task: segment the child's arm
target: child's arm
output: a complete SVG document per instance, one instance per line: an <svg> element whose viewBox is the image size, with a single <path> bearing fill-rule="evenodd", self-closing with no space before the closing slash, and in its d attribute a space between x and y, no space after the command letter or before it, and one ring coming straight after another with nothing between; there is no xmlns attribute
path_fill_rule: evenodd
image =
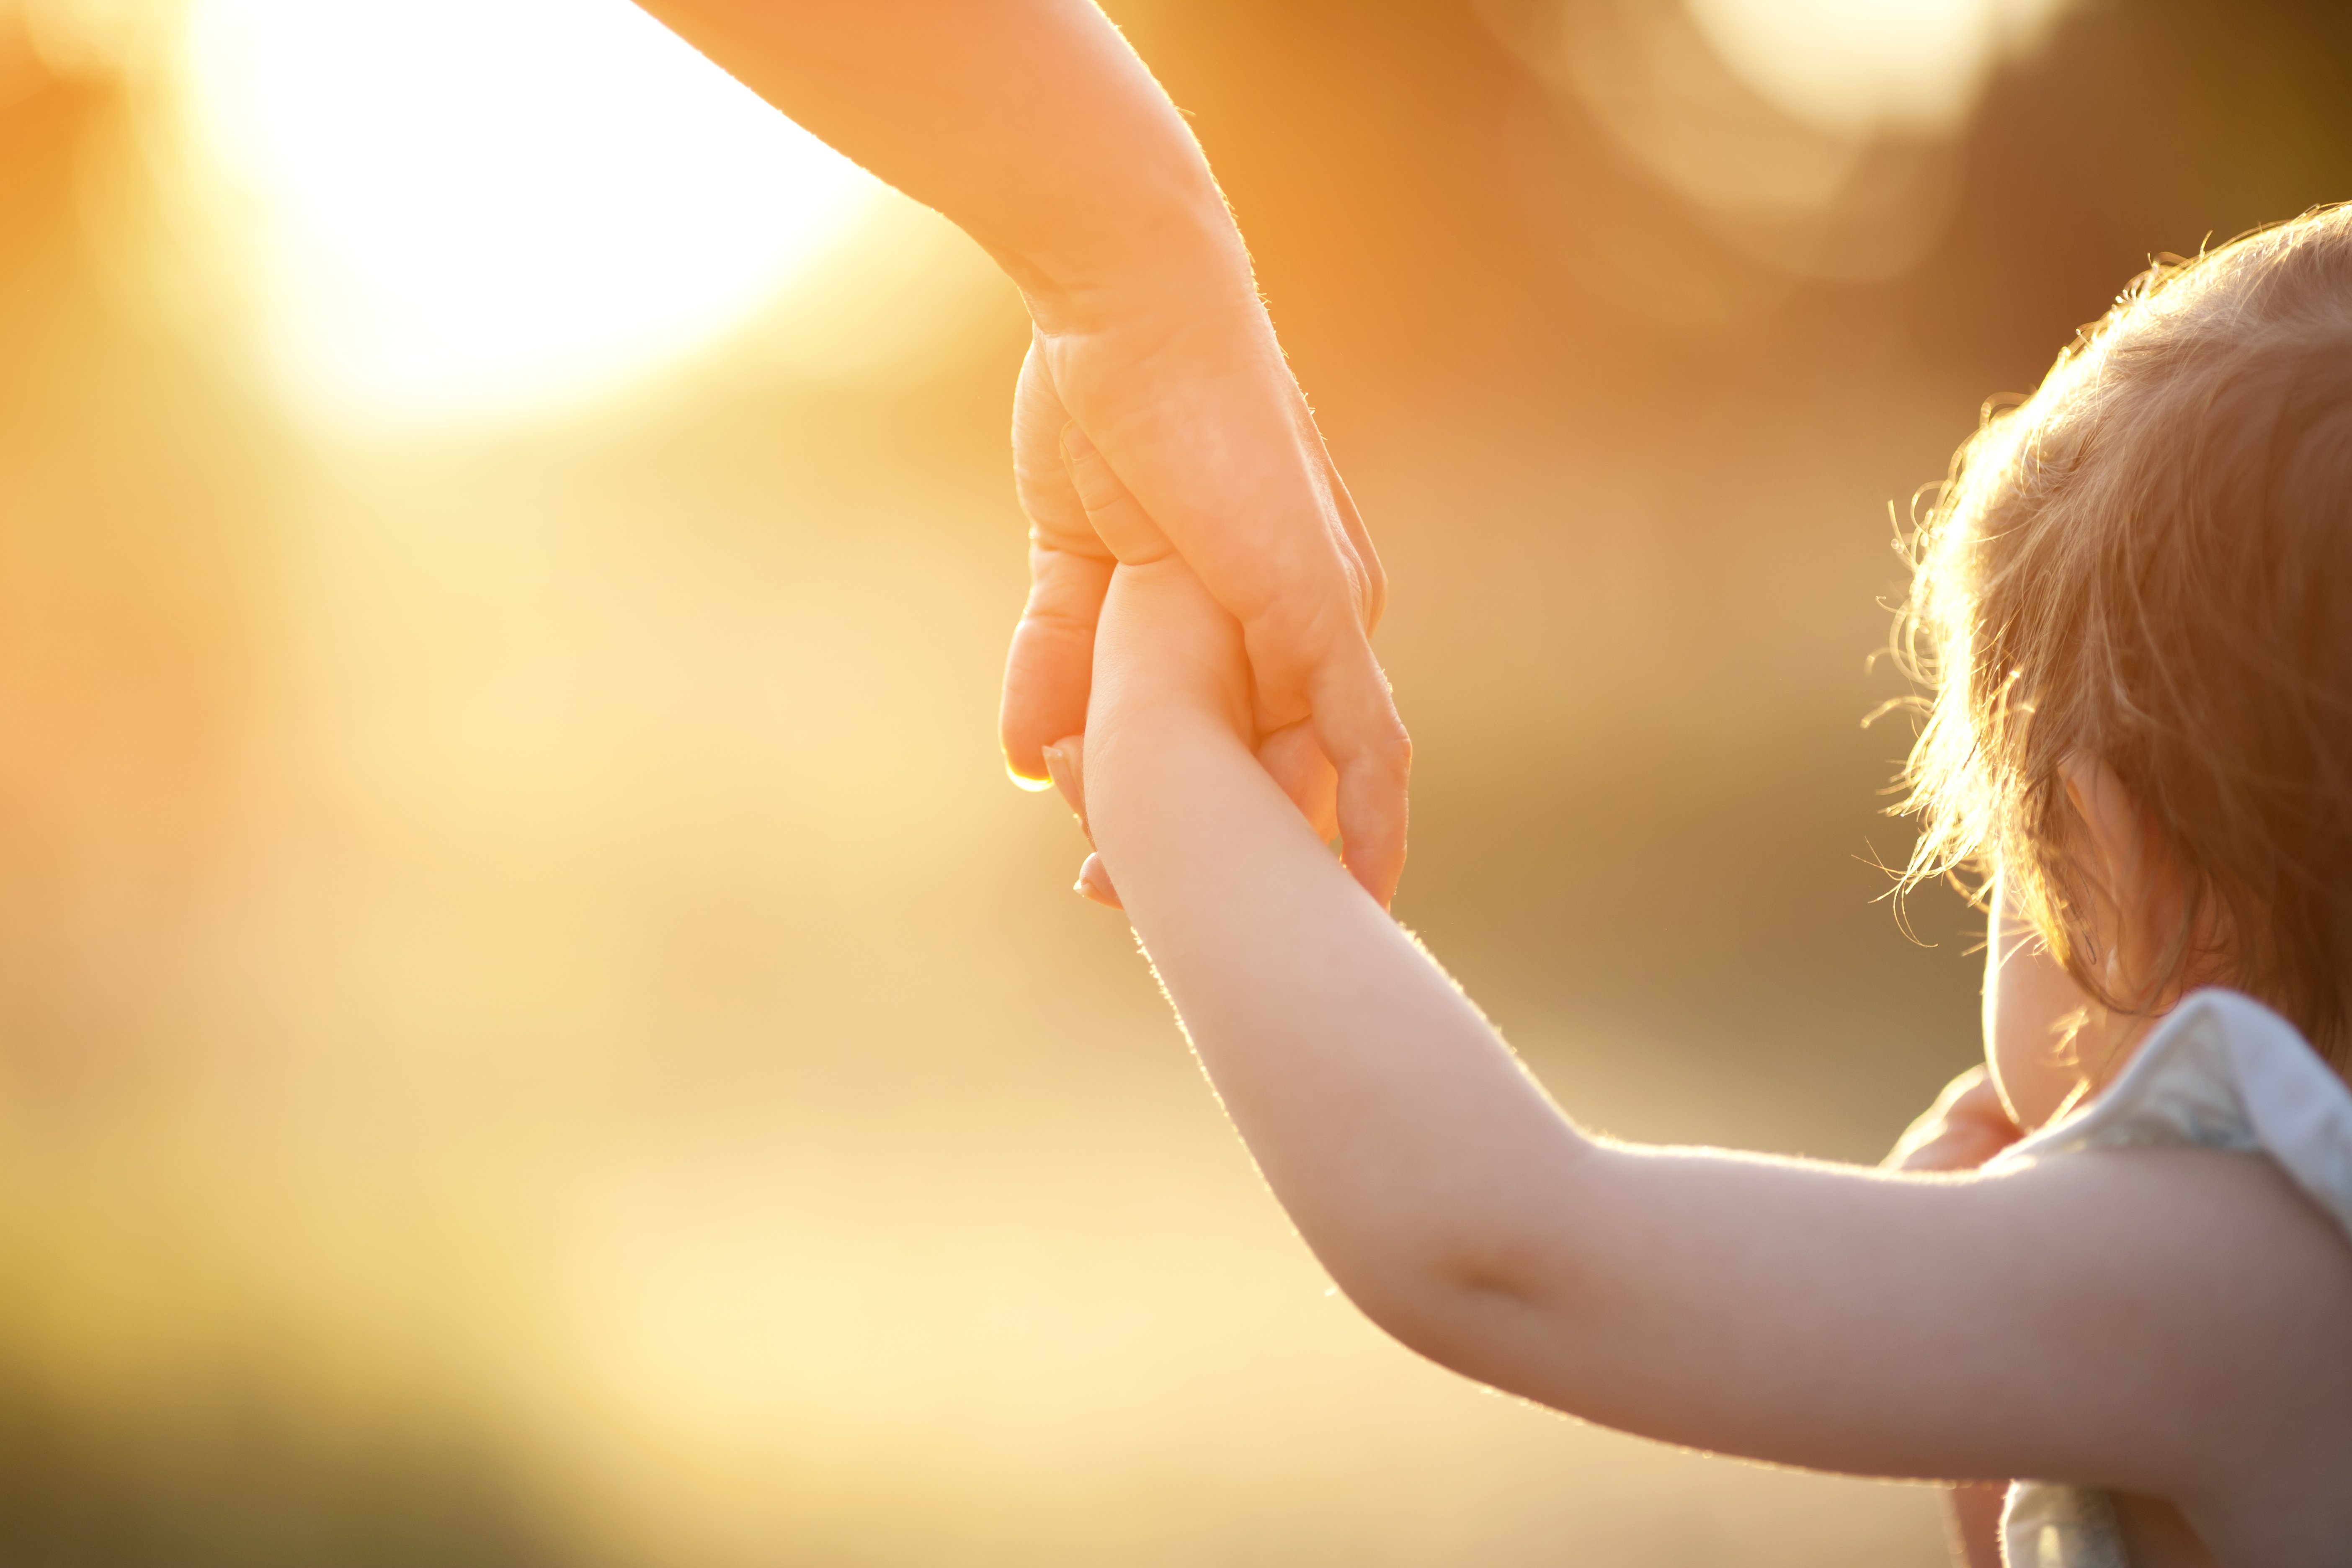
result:
<svg viewBox="0 0 2352 1568"><path fill-rule="evenodd" d="M1911 1173L1974 1171L2021 1136L1987 1068L1981 1062L1949 1083L1928 1110L1908 1128L1882 1163L1884 1169ZM1944 1500L1948 1539L1957 1568L2001 1568L2000 1521L2005 1500L2006 1483L1969 1481L1946 1487ZM2000 949L1988 942L1988 967L1998 973ZM1990 928L1997 938L2001 928L1997 905Z"/></svg>
<svg viewBox="0 0 2352 1568"><path fill-rule="evenodd" d="M2063 1479L2171 1498L2208 1533L2261 1561L2315 1560L2326 1541L2279 1539L2271 1495L2345 1496L2335 1541L2352 1536L2352 1491L2310 1484L2352 1460L2352 1250L2266 1161L2196 1150L2081 1154L2000 1176L1904 1177L1805 1162L1608 1144L1579 1134L1436 965L1346 877L1248 752L1236 634L1176 560L1119 570L1106 605L1087 742L1087 803L1096 842L1202 1058L1272 1187L1334 1278L1370 1315L1416 1350L1473 1376L1600 1422L1682 1444L1823 1468L1899 1477Z"/></svg>

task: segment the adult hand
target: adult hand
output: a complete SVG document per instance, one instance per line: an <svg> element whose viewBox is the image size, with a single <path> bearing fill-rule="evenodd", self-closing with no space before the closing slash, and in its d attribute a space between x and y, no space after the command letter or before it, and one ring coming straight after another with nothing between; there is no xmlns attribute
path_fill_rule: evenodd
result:
<svg viewBox="0 0 2352 1568"><path fill-rule="evenodd" d="M1403 862L1410 744L1367 638L1385 605L1385 584L1376 555L1253 293L1226 291L1223 299L1158 300L1095 315L1042 313L1016 391L1013 430L1016 489L1031 524L1032 590L1008 658L1003 716L1004 753L1016 776L1045 778L1044 749L1084 727L1094 631L1113 564L1174 547L1241 625L1251 664L1260 757L1312 818L1336 788L1336 824L1349 868L1383 905L1391 899Z"/></svg>
<svg viewBox="0 0 2352 1568"><path fill-rule="evenodd" d="M1092 594L1097 611L1108 595L1095 584L1098 555L1119 567L1161 572L1175 553L1173 544L1108 469L1108 462L1074 422L1062 429L1063 467L1087 526L1068 550L1046 551L1038 584L1058 594L1070 585ZM1256 726L1255 695L1243 699L1243 723L1261 762L1324 842L1339 833L1334 771L1316 745L1310 726L1296 723L1265 735ZM1042 749L1045 770L1093 844L1083 784L1087 734L1083 728ZM1091 652L1095 625L1090 617L1083 632L1069 616L1057 613L1026 616L1016 635L1015 652L1042 639L1084 641ZM1089 855L1082 868L1076 890L1111 908L1123 907L1098 855ZM1236 658L1232 675L1244 689L1252 684L1245 659ZM1184 571L1192 595L1204 596L1196 574ZM1083 724L1092 698L1081 687L1079 719ZM1170 658L1181 658L1184 649L1172 642L1164 650Z"/></svg>
<svg viewBox="0 0 2352 1568"><path fill-rule="evenodd" d="M1092 635L1110 563L1063 464L1064 429L1074 423L1101 453L1107 487L1138 503L1244 629L1264 754L1287 780L1337 765L1339 829L1349 868L1383 903L1394 889L1403 857L1408 744L1367 639L1384 599L1380 566L1276 345L1233 219L1183 116L1092 0L640 0L691 42L806 128L965 229L998 260L1026 299L1037 329L1015 404L1015 471L1033 524L1034 588L1008 665L1003 731L1007 760L1018 776L1044 779L1042 749L1083 724Z"/></svg>

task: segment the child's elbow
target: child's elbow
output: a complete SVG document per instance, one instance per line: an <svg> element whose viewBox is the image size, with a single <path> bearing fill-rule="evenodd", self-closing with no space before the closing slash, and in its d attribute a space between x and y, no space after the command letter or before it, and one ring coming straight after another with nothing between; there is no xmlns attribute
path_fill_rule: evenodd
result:
<svg viewBox="0 0 2352 1568"><path fill-rule="evenodd" d="M1341 1289L1368 1319L1406 1348L1433 1362L1484 1381L1494 1381L1493 1357L1497 1346L1518 1341L1530 1331L1573 1333L1577 1289L1555 1258L1542 1256L1534 1248L1504 1242L1477 1247L1449 1246L1386 1268L1338 1276Z"/></svg>

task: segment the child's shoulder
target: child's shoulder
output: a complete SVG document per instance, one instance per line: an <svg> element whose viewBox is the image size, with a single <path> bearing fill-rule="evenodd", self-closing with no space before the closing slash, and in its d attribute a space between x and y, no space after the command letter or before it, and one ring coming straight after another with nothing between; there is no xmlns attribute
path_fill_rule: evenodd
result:
<svg viewBox="0 0 2352 1568"><path fill-rule="evenodd" d="M1997 1164L2098 1148L2191 1146L2266 1153L2352 1237L2352 1092L2287 1020L2251 997L2217 987L2195 992L2178 1005L2151 1034L2116 1080L2085 1109L2010 1148Z"/></svg>
<svg viewBox="0 0 2352 1568"><path fill-rule="evenodd" d="M2091 1149L2198 1147L2266 1154L2352 1240L2352 1092L2287 1020L2250 997L2223 989L2192 993L2154 1030L2124 1071L2089 1107L2003 1152L1988 1169ZM2130 1561L2116 1500L2103 1492L2022 1481L2011 1489L2002 1518L2006 1561L2048 1568L2121 1568Z"/></svg>

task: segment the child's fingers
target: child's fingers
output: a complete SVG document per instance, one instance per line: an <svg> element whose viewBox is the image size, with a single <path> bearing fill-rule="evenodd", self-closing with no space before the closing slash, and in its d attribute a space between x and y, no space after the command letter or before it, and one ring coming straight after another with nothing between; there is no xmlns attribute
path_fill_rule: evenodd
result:
<svg viewBox="0 0 2352 1568"><path fill-rule="evenodd" d="M1044 759L1055 789L1075 812L1080 826L1092 845L1091 831L1086 813L1084 787L1084 733L1067 737L1043 751ZM1114 909L1124 909L1098 854L1090 853L1083 864L1073 889L1094 902Z"/></svg>
<svg viewBox="0 0 2352 1568"><path fill-rule="evenodd" d="M1082 830L1093 843L1085 806L1084 782L1084 734L1070 736L1044 750L1044 758L1055 787L1075 812ZM1073 889L1092 901L1115 909L1124 909L1098 854L1090 853L1083 864Z"/></svg>
<svg viewBox="0 0 2352 1568"><path fill-rule="evenodd" d="M1979 1064L1958 1076L1948 1085L1929 1110L1908 1128L1881 1164L1885 1169L1911 1171L1951 1171L1975 1169L2022 1136L2010 1118L1985 1068Z"/></svg>
<svg viewBox="0 0 2352 1568"><path fill-rule="evenodd" d="M1092 845L1091 831L1087 813L1084 790L1084 734L1066 737L1044 750L1043 755L1052 784L1076 815L1079 825Z"/></svg>
<svg viewBox="0 0 2352 1568"><path fill-rule="evenodd" d="M1090 900L1112 909L1124 909L1122 904L1098 854L1090 854L1083 864L1074 889Z"/></svg>

